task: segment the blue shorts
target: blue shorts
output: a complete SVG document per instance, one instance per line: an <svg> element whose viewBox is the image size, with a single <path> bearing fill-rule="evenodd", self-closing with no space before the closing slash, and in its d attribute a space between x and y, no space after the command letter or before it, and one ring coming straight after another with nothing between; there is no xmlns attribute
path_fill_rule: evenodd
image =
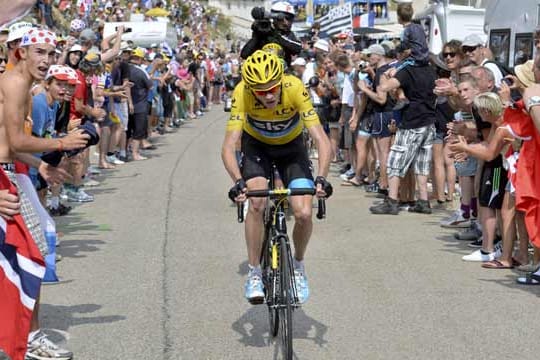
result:
<svg viewBox="0 0 540 360"><path fill-rule="evenodd" d="M389 137L393 134L389 130L388 126L393 118L393 112L387 112L377 113L377 112L373 114L371 122L371 135L375 138L382 138Z"/></svg>
<svg viewBox="0 0 540 360"><path fill-rule="evenodd" d="M456 162L454 163L456 170L457 177L458 176L467 177L471 177L476 175L477 169L477 160L473 157L469 156L465 161Z"/></svg>

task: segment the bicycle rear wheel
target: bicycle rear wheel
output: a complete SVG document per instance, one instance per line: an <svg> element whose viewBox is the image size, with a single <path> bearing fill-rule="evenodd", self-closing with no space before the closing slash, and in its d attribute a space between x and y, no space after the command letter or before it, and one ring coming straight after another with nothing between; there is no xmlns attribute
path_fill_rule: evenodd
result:
<svg viewBox="0 0 540 360"><path fill-rule="evenodd" d="M280 276L279 287L281 298L279 310L279 330L281 333L281 341L283 358L287 360L293 360L293 326L292 315L294 298L293 300L292 283L292 267L290 253L287 247L287 241L285 237L280 237L279 243L280 247L279 259L280 263Z"/></svg>

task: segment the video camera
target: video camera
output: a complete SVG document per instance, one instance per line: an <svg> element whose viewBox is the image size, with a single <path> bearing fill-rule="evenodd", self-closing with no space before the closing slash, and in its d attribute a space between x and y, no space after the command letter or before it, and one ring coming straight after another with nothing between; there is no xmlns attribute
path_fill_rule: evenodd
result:
<svg viewBox="0 0 540 360"><path fill-rule="evenodd" d="M255 20L252 26L252 30L264 34L268 34L274 31L271 20L277 18L276 14L266 11L264 7L253 7L251 11L251 17Z"/></svg>

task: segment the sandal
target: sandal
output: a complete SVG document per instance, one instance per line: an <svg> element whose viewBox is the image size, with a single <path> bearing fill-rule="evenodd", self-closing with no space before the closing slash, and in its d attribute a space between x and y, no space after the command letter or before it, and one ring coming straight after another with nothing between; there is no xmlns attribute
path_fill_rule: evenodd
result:
<svg viewBox="0 0 540 360"><path fill-rule="evenodd" d="M513 269L514 267L514 265L513 264L507 265L505 265L498 260L494 260L486 262L485 262L481 265L483 268L490 269Z"/></svg>
<svg viewBox="0 0 540 360"><path fill-rule="evenodd" d="M523 277L518 277L515 281L519 284L526 285L540 285L540 276L530 273Z"/></svg>
<svg viewBox="0 0 540 360"><path fill-rule="evenodd" d="M348 179L350 180L346 180L341 183L342 186L347 186L360 187L363 185L358 183L352 179Z"/></svg>

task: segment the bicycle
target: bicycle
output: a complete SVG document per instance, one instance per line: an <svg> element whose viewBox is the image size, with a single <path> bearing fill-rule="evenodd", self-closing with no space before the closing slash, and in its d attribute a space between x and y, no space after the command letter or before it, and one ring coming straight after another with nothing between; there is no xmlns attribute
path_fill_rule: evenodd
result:
<svg viewBox="0 0 540 360"><path fill-rule="evenodd" d="M315 195L316 190L312 188L284 189L274 189L274 171L272 171L269 182L270 189L248 191L246 197L267 197L267 202L264 214L264 222L265 226L264 239L260 259L265 296L263 301L268 305L270 332L274 338L281 332L281 338L283 358L288 360L293 358L292 329L292 316L293 310L301 306L299 302L293 274L294 274L292 254L286 226L286 211L284 203L288 196ZM318 220L326 217L325 199L319 199L317 216ZM242 223L244 219L244 204L238 204L238 222Z"/></svg>

